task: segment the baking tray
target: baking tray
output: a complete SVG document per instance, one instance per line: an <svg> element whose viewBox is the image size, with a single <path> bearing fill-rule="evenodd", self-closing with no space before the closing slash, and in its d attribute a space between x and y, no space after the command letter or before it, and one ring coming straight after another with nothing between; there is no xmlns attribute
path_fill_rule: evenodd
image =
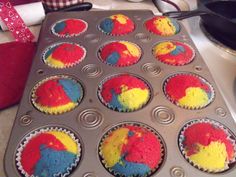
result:
<svg viewBox="0 0 236 177"><path fill-rule="evenodd" d="M102 11L55 13L48 14L42 25L36 54L34 58L32 66L25 89L14 123L6 152L4 161L6 174L10 177L14 177L21 176L16 168L15 161L16 149L21 141L30 132L42 127L53 126L62 127L72 131L79 137L82 147L82 155L80 163L70 176L75 177L104 177L112 176L103 166L99 159L98 150L98 145L102 137L109 129L118 124L124 122L139 122L148 125L157 131L164 140L165 156L162 166L153 176L161 176L182 177L186 176L197 177L235 177L236 171L235 166L225 172L214 174L209 173L198 170L185 160L180 151L178 145L178 136L181 129L185 123L191 120L206 117L218 121L227 127L236 135L236 128L235 123L206 65L190 37L181 23L181 30L178 34L168 37L163 37L152 34L145 29L144 22L154 16L150 10L134 10L122 11ZM104 106L99 100L97 94L97 89L100 82L108 76L122 73L130 73L138 76L142 78L150 84L152 88L152 93L151 100L144 108L137 111L126 113L122 113L111 110ZM60 115L51 115L45 114L35 109L30 100L30 94L33 87L40 81L54 75L68 75L78 79L82 84L84 88L84 97L80 105L71 111ZM181 108L170 102L165 96L163 92L163 84L166 78L172 74L181 72L189 72L197 74L203 77L213 86L215 93L215 97L212 103L200 110L190 110ZM142 56L140 61L132 66L124 67L115 67L107 65L98 58L97 52L104 43L116 40L123 40L132 42L140 46L142 50ZM42 54L47 47L58 42L72 42L77 43L85 47L87 52L86 58L80 63L74 67L63 69L56 69L48 67L42 60ZM158 42L170 39L185 42L191 45L195 52L195 59L189 64L182 66L171 66L163 63L156 60L152 54L152 47ZM135 31L123 36L112 36L103 34L98 28L99 24L104 18L119 13L126 15L132 19L135 24ZM67 18L78 18L87 22L89 26L86 32L76 37L66 38L60 38L52 34L50 30L51 26L56 22Z"/></svg>

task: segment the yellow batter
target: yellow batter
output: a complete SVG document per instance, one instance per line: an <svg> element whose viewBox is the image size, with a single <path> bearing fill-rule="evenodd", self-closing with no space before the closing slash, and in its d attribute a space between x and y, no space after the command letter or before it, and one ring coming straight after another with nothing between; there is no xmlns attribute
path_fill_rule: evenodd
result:
<svg viewBox="0 0 236 177"><path fill-rule="evenodd" d="M218 171L216 170L224 169L226 164L225 163L227 160L227 153L226 149L225 144L218 142L212 142L207 146L198 145L199 151L199 152L190 156L190 160L194 162L192 163L199 165L197 166L204 168L202 169L207 169L211 171Z"/></svg>
<svg viewBox="0 0 236 177"><path fill-rule="evenodd" d="M74 140L68 135L66 133L58 131L49 131L48 133L53 135L66 147L67 151L68 151L74 154L78 154L78 147Z"/></svg>
<svg viewBox="0 0 236 177"><path fill-rule="evenodd" d="M110 167L114 166L120 160L121 156L122 145L125 144L127 144L127 138L129 130L130 129L124 128L120 128L116 130L115 130L110 136L106 138L101 147L101 152L103 157L106 162L107 166Z"/></svg>
<svg viewBox="0 0 236 177"><path fill-rule="evenodd" d="M186 93L185 97L182 98L178 100L179 104L182 106L186 106L192 108L196 108L205 106L208 103L209 99L208 101L208 96L206 92L200 88L198 88L190 87L186 89Z"/></svg>

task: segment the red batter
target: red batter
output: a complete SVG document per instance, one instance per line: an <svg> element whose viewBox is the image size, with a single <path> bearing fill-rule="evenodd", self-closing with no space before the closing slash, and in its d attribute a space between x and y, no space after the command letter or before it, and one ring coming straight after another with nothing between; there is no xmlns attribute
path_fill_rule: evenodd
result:
<svg viewBox="0 0 236 177"><path fill-rule="evenodd" d="M196 153L197 151L195 144L200 144L204 146L208 146L211 142L217 141L221 142L225 144L228 157L229 160L233 158L234 154L234 148L232 144L227 138L228 135L225 132L225 131L209 123L197 123L193 125L190 126L184 133L185 139L184 144L188 149L188 153L187 155L189 156Z"/></svg>
<svg viewBox="0 0 236 177"><path fill-rule="evenodd" d="M191 75L177 75L169 79L166 85L166 91L174 100L178 100L185 96L186 92L186 89L190 87L197 87L202 89L206 91L206 92L210 92L210 90L209 86L201 81L198 77Z"/></svg>

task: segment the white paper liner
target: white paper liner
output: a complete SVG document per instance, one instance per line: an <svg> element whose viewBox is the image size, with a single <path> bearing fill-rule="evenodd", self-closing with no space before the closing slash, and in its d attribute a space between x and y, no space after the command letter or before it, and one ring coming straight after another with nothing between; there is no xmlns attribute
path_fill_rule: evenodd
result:
<svg viewBox="0 0 236 177"><path fill-rule="evenodd" d="M178 144L181 152L184 157L191 165L200 170L205 172L212 173L217 173L225 171L229 169L229 164L235 163L236 161L236 141L235 137L231 131L226 127L222 124L216 121L212 120L208 118L200 118L202 119L198 119L192 120L186 123L181 130L178 139ZM186 153L184 146L184 138L185 140L184 132L193 125L197 123L208 123L217 127L224 131L228 136L227 139L231 142L234 147L234 157L230 160L227 162L225 162L225 168L223 169L214 169L216 170L205 169L197 164L196 164L190 159ZM233 137L234 137L234 139L230 138Z"/></svg>
<svg viewBox="0 0 236 177"><path fill-rule="evenodd" d="M78 44L69 42L59 42L61 43L56 43L50 46L45 49L42 55L43 62L50 67L54 68L61 69L72 67L78 64L83 61L86 55L86 49L82 46ZM80 56L82 57L73 63L69 63L64 66L65 67L60 67L53 65L48 62L47 63L46 56L47 52L55 47L58 47L60 45L63 44L72 44L77 46L81 48L84 52L83 56Z"/></svg>
<svg viewBox="0 0 236 177"><path fill-rule="evenodd" d="M211 103L212 103L215 97L215 92L213 87L207 80L200 76L196 74L189 72L180 72L182 73L177 73L173 74L167 78L164 82L163 86L163 90L164 94L169 101L178 106L185 109L192 110L197 110L202 109L206 107ZM179 76L180 75L193 76L199 79L204 83L209 86L210 92L211 92L211 96L206 104L196 107L193 107L185 105L180 105L177 100L173 100L168 94L166 90L166 87L170 79L176 76ZM176 89L178 89L177 87Z"/></svg>
<svg viewBox="0 0 236 177"><path fill-rule="evenodd" d="M67 168L65 172L62 172L58 174L55 174L55 175L63 177L65 177L72 173L73 170L79 163L81 155L81 145L78 138L75 135L75 134L68 130L63 128L55 127L47 127L49 128L44 128L34 131L27 135L27 137L22 140L20 145L18 146L16 154L16 166L20 173L26 177L37 177L33 175L30 176L23 168L21 164L21 158L22 152L23 150L31 139L42 133L45 133L51 131L56 131L65 133L70 136L77 145L78 151L77 150L77 155L74 163L71 164L71 166Z"/></svg>
<svg viewBox="0 0 236 177"><path fill-rule="evenodd" d="M58 21L52 25L51 30L52 33L57 36L63 38L67 38L74 37L78 36L87 31L88 27L88 23L85 21L81 19L72 18L68 18L68 19L63 19L59 21ZM79 32L76 34L72 34L68 35L62 34L57 33L54 28L57 24L67 20L71 20L70 19L77 20L83 22L86 26L83 31Z"/></svg>
<svg viewBox="0 0 236 177"><path fill-rule="evenodd" d="M196 55L195 50L188 44L187 43L175 40L164 40L162 41L161 41L155 44L152 48L152 53L155 58L159 61L168 65L175 66L183 66L188 64L192 62ZM188 47L193 53L192 57L185 63L179 64L171 64L162 60L161 60L156 56L155 56L154 52L154 48L159 44L164 42L170 42L175 44L175 42L178 42Z"/></svg>
<svg viewBox="0 0 236 177"><path fill-rule="evenodd" d="M136 44L135 43L123 40L113 40L115 41L111 41L107 42L100 47L97 53L98 54L98 58L104 63L110 66L117 67L124 67L131 66L139 62L141 58L142 54L142 52L141 47ZM102 50L105 46L111 44L109 43L113 43L114 42L125 42L129 43L133 45L139 50L139 54L138 58L136 62L130 64L126 64L122 65L114 64L107 63L107 61L102 59L101 55L100 55Z"/></svg>
<svg viewBox="0 0 236 177"><path fill-rule="evenodd" d="M80 82L73 78L69 76L63 75L54 75L56 76L51 76L44 79L37 83L33 88L31 92L31 101L35 108L36 108L40 111L44 113L53 115L64 114L62 113L68 112L72 110L79 105L83 98L83 94L84 94L83 88ZM81 95L75 106L69 109L65 110L61 111L63 110L58 110L55 112L49 113L49 112L44 110L41 105L36 102L37 97L35 93L39 86L44 83L50 80L54 80L55 79L69 79L77 83L80 88Z"/></svg>
<svg viewBox="0 0 236 177"><path fill-rule="evenodd" d="M114 171L113 169L107 166L106 162L103 157L102 152L102 145L104 141L111 133L120 128L127 126L132 126L141 127L156 135L156 136L160 143L160 150L161 148L160 155L161 158L157 165L155 169L152 169L149 173L142 177L150 176L157 172L160 167L161 167L165 157L165 148L164 141L157 131L147 125L143 124L144 123L134 122L123 122L125 123L121 123L111 128L105 133L100 141L98 149L99 150L98 152L100 160L106 170L110 171L108 172L118 177L126 177L126 176ZM136 175L134 176L135 175L131 176L129 177L136 177Z"/></svg>
<svg viewBox="0 0 236 177"><path fill-rule="evenodd" d="M151 89L150 84L149 86L148 82L141 78L135 75L128 73L122 73L118 74L112 75L106 77L106 78L101 81L98 87L98 92L97 92L99 99L105 106L114 111L121 112L133 112L141 109L148 104L151 99L152 92ZM138 108L132 109L127 108L123 109L120 109L116 107L112 107L114 106L106 102L103 98L101 94L103 87L104 83L116 77L123 76L121 75L126 75L126 74L130 76L134 77L142 81L147 87L149 91L149 93L148 100L144 103Z"/></svg>

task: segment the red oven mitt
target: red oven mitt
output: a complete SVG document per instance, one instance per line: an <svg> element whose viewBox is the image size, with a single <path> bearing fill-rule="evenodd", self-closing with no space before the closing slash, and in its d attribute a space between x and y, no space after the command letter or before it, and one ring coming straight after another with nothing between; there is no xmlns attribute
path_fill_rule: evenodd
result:
<svg viewBox="0 0 236 177"><path fill-rule="evenodd" d="M26 43L16 42L10 42L8 43L0 44L0 110L2 109L18 103L20 101L24 88L31 65L33 57L35 53L36 49L36 43L32 43L30 42Z"/></svg>

